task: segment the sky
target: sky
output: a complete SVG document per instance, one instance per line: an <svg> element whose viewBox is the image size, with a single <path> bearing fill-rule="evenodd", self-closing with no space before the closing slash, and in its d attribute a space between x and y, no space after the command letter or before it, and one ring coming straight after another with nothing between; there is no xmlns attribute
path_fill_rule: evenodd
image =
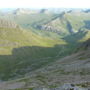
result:
<svg viewBox="0 0 90 90"><path fill-rule="evenodd" d="M0 8L90 8L90 0L0 0Z"/></svg>

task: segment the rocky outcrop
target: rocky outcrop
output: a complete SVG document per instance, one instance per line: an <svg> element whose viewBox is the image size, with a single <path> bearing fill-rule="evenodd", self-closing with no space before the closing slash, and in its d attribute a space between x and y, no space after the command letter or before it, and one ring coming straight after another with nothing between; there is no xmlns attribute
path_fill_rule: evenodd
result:
<svg viewBox="0 0 90 90"><path fill-rule="evenodd" d="M20 26L13 22L8 20L2 19L0 19L0 28L16 28L14 29L19 28L20 30Z"/></svg>
<svg viewBox="0 0 90 90"><path fill-rule="evenodd" d="M39 10L27 9L23 8L19 8L13 11L14 16L15 15L28 14L32 14L39 13Z"/></svg>
<svg viewBox="0 0 90 90"><path fill-rule="evenodd" d="M85 88L78 86L77 86L73 84L69 84L69 82L67 85L67 83L61 86L53 88L44 87L40 86L42 87L35 87L29 88L29 87L26 89L25 87L25 83L23 82L17 82L15 83L6 83L0 84L0 90L14 90L18 89L16 90L21 89L19 90L23 89L22 90L90 90L90 88Z"/></svg>
<svg viewBox="0 0 90 90"><path fill-rule="evenodd" d="M53 88L44 88L46 87L33 88L33 90L89 90L90 88L85 88L78 86L77 86L73 84L67 83L59 87Z"/></svg>
<svg viewBox="0 0 90 90"><path fill-rule="evenodd" d="M60 31L56 28L52 26L44 25L40 25L42 26L38 25L37 28L41 30L44 30L52 32L60 33Z"/></svg>

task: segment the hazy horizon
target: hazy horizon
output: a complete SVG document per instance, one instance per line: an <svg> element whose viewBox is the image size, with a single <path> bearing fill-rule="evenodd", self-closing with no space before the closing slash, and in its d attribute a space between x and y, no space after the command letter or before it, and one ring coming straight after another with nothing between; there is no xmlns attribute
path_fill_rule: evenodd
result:
<svg viewBox="0 0 90 90"><path fill-rule="evenodd" d="M36 0L38 1L34 0L2 0L4 1L0 1L0 8L90 8L90 4L89 6L90 0L82 0L84 1L80 0L74 0L76 1L72 0L52 0L54 1L50 0Z"/></svg>

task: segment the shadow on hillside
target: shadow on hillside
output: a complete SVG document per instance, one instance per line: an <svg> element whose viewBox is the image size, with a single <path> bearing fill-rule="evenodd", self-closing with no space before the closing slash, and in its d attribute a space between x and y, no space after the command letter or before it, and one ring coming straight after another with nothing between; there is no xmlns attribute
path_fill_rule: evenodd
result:
<svg viewBox="0 0 90 90"><path fill-rule="evenodd" d="M74 33L73 30L71 23L67 20L66 19L67 24L67 28L70 34L73 34Z"/></svg>
<svg viewBox="0 0 90 90"><path fill-rule="evenodd" d="M63 40L65 40L69 45L74 44L80 43L78 41L82 39L84 38L82 37L86 37L85 36L88 32L87 31L83 31L79 30L79 32L72 34L69 35L63 38Z"/></svg>
<svg viewBox="0 0 90 90"><path fill-rule="evenodd" d="M64 48L66 51L66 45L56 45L53 47L47 47L31 46L31 47L29 46L17 48L14 48L12 51L12 55L0 55L0 79L4 80L8 80L8 78L16 77L17 76L19 77L21 75L26 75L24 74L35 70L51 63L61 57L66 56L66 54L64 54ZM68 49L67 52L68 54Z"/></svg>
<svg viewBox="0 0 90 90"><path fill-rule="evenodd" d="M40 68L53 62L56 60L60 59L62 57L69 55L74 51L75 47L74 46L72 46L76 44L78 40L82 39L87 33L88 32L83 32L81 31L76 34L71 35L64 38L63 39L69 44L63 45L56 45L53 47L45 47L33 46L29 46L17 48L14 48L12 51L12 55L0 55L0 79L3 80L8 80L10 78L20 77L24 75L26 75L24 74L35 70Z"/></svg>
<svg viewBox="0 0 90 90"><path fill-rule="evenodd" d="M84 26L85 28L90 30L90 20L86 20L84 21L85 25Z"/></svg>

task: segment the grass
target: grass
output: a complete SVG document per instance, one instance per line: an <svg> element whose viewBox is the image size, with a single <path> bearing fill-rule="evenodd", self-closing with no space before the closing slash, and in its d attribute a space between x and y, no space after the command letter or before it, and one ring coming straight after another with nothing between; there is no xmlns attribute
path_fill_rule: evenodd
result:
<svg viewBox="0 0 90 90"><path fill-rule="evenodd" d="M40 36L35 34L30 31L23 30L13 29L15 30L11 29L5 28L7 29L3 28L0 28L0 48L5 50L5 48L8 52L8 48L9 49L13 50L11 49L14 48L25 46L38 46L47 47L51 47L51 45L54 46L55 44L59 44L60 43L64 44L65 42L64 43L62 39L62 42L59 42L58 38L57 40L53 40L53 39L47 37L43 38Z"/></svg>
<svg viewBox="0 0 90 90"><path fill-rule="evenodd" d="M0 74L1 72L0 76L3 80L7 80L7 79L12 77L17 76L17 74L23 75L28 72L32 70L34 70L43 66L54 60L56 56L59 51L59 48L62 48L57 46L60 45L66 45L66 42L64 40L56 38L52 39L51 37L43 37L29 30L30 31L26 30L22 30L9 28L0 28L0 42L1 40L0 45ZM28 68L31 68L31 70L24 70ZM48 57L53 57L50 59L48 59ZM46 62L45 60L46 58Z"/></svg>
<svg viewBox="0 0 90 90"><path fill-rule="evenodd" d="M10 78L16 77L14 78L20 77L19 75L25 76L24 75L27 73L43 67L57 60L62 57L72 54L78 45L79 42L82 42L90 38L90 32L85 27L84 30L89 32L84 35L82 32L74 33L76 34L70 34L69 30L67 28L67 21L69 21L71 26L73 30L78 31L79 31L80 28L85 25L84 20L88 20L89 18L89 17L86 13L86 15L81 14L81 16L79 16L71 14L65 14L63 18L62 18L59 16L50 14L50 15L45 14L41 14L23 15L17 15L13 16L12 14L10 15L4 16L0 16L1 18L8 19L10 18L11 20L16 22L24 28L29 30L20 29L16 28L17 29L9 28L0 28L0 74L1 72L0 76L2 80L7 80ZM38 25L37 24L41 25L45 24L50 25L58 29L63 34L58 34L54 32L51 32L39 30L35 28L34 29L34 25ZM62 71L60 72L66 74L64 73L66 72ZM81 57L80 59L82 59Z"/></svg>
<svg viewBox="0 0 90 90"><path fill-rule="evenodd" d="M77 84L75 85L80 86L84 88L85 88L90 86L90 82L87 82L83 83Z"/></svg>

